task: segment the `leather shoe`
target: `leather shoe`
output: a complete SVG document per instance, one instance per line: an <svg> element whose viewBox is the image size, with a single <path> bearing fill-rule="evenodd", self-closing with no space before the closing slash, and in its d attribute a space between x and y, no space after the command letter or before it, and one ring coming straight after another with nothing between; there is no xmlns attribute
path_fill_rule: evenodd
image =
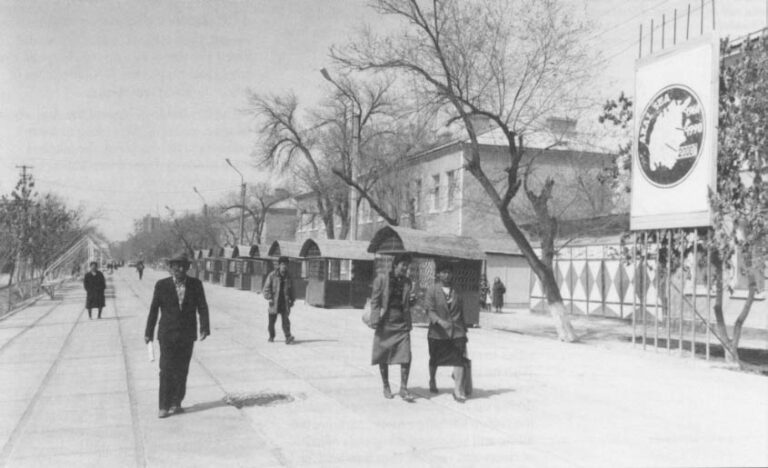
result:
<svg viewBox="0 0 768 468"><path fill-rule="evenodd" d="M287 337L285 342L286 344L290 344L294 342L295 341L295 337L294 336L290 336L288 337Z"/></svg>
<svg viewBox="0 0 768 468"><path fill-rule="evenodd" d="M180 406L173 406L169 409L169 413L172 415L184 413L186 411Z"/></svg>
<svg viewBox="0 0 768 468"><path fill-rule="evenodd" d="M390 387L386 386L383 388L383 392L384 398L388 399L392 399L393 397Z"/></svg>
<svg viewBox="0 0 768 468"><path fill-rule="evenodd" d="M457 394L454 391L453 393L453 397L456 402L461 403L465 403L466 399L465 395Z"/></svg>
<svg viewBox="0 0 768 468"><path fill-rule="evenodd" d="M269 337L268 340L268 342L272 343L273 341L274 343L274 337Z"/></svg>
<svg viewBox="0 0 768 468"><path fill-rule="evenodd" d="M429 385L429 389L430 393L436 394L440 392L439 391L434 380L430 380Z"/></svg>
<svg viewBox="0 0 768 468"><path fill-rule="evenodd" d="M400 397L405 401L411 403L409 402L414 402L415 398L413 394L412 394L406 389L400 389L399 394Z"/></svg>
<svg viewBox="0 0 768 468"><path fill-rule="evenodd" d="M162 418L161 419L169 417L170 415L169 411L165 409L160 409L158 413L158 418Z"/></svg>

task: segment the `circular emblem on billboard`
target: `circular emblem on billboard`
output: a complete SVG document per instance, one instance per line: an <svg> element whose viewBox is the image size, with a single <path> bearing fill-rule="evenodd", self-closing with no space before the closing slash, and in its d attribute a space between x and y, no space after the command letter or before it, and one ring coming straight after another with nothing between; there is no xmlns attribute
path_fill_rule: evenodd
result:
<svg viewBox="0 0 768 468"><path fill-rule="evenodd" d="M704 137L704 117L700 99L691 89L681 85L672 85L661 90L652 98L640 116L640 123L638 135L638 167L645 178L653 185L664 188L672 187L683 181L692 171L701 154Z"/></svg>

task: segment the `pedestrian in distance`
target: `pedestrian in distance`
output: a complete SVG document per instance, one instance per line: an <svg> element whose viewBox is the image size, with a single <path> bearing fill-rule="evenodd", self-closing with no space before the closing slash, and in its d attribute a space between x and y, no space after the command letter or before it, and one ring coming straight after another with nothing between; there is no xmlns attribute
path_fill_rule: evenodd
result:
<svg viewBox="0 0 768 468"><path fill-rule="evenodd" d="M488 297L490 292L490 288L487 280L486 275L483 274L481 278L479 293L479 297L480 307L481 310L488 310L489 308L488 301Z"/></svg>
<svg viewBox="0 0 768 468"><path fill-rule="evenodd" d="M89 319L92 319L92 308L98 308L98 319L101 319L102 311L105 305L105 293L106 285L105 278L102 272L98 270L98 262L92 261L89 265L89 271L84 276L83 284L87 294L85 306L88 312Z"/></svg>
<svg viewBox="0 0 768 468"><path fill-rule="evenodd" d="M393 396L389 383L389 365L400 365L400 384L399 395L405 402L413 402L416 398L408 391L408 382L412 359L411 350L410 332L412 328L412 320L410 307L415 300L411 281L406 275L411 262L411 256L401 253L394 258L391 271L380 275L373 281L371 300L371 321L376 324L372 349L372 365L378 365L383 385L383 396L391 400Z"/></svg>
<svg viewBox="0 0 768 468"><path fill-rule="evenodd" d="M144 267L143 260L142 262L141 260L137 262L135 267L138 273L139 280L141 280L143 276Z"/></svg>
<svg viewBox="0 0 768 468"><path fill-rule="evenodd" d="M431 393L438 393L436 381L437 368L441 366L453 366L454 387L453 396L458 403L463 403L467 397L462 386L465 369L468 363L466 355L467 339L467 327L464 321L462 298L452 284L452 266L446 262L437 265L437 271L438 281L429 288L425 296L425 307L429 320L428 336L429 360L429 388Z"/></svg>
<svg viewBox="0 0 768 468"><path fill-rule="evenodd" d="M190 361L192 356L194 344L198 336L197 326L199 314L199 338L201 342L210 335L209 312L202 283L199 279L186 275L190 262L186 254L182 252L167 260L172 276L160 280L156 282L145 331L145 344L153 341L159 313L159 324L157 334L160 349L159 396L159 418L165 418L173 414L184 413L182 402L186 393L186 384Z"/></svg>
<svg viewBox="0 0 768 468"><path fill-rule="evenodd" d="M493 284L492 289L492 305L496 313L501 313L502 308L504 303L504 296L506 289L504 285L501 281L499 277L496 277Z"/></svg>
<svg viewBox="0 0 768 468"><path fill-rule="evenodd" d="M264 298L268 301L269 308L268 311L268 341L273 343L276 335L275 326L278 314L281 318L281 322L286 344L290 344L295 341L295 337L291 333L290 313L294 302L294 292L292 280L288 271L289 259L286 257L279 257L277 269L270 272L265 281L262 293Z"/></svg>

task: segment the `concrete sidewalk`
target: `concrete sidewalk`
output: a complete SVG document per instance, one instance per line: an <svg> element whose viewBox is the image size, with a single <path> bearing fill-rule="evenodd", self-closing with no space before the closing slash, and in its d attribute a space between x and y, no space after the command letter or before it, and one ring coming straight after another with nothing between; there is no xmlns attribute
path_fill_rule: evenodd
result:
<svg viewBox="0 0 768 468"><path fill-rule="evenodd" d="M416 327L412 334L414 360L409 387L420 396L415 403L383 399L378 369L369 365L372 332L360 322L361 311L314 309L299 302L292 315L296 344L266 343L266 302L257 294L205 284L211 312L212 337L196 345L183 415L157 420L157 362L148 362L142 336L154 281L163 275L148 269L140 282L133 270L120 270L108 278L110 296L102 320L89 320L82 308L84 293L77 283L63 289L56 301L45 299L0 323L0 465L13 466L434 466L768 466L768 378L716 368L709 363L634 349L624 342L608 350L591 344L563 344L549 338L529 336L514 327L524 318L515 314L482 314L482 328L471 331L469 349L473 362L475 396L464 405L452 401L449 369L438 372L439 395L428 394L426 328ZM389 373L394 390L398 389L399 372L393 367ZM244 398L241 408L226 404L226 400Z"/></svg>

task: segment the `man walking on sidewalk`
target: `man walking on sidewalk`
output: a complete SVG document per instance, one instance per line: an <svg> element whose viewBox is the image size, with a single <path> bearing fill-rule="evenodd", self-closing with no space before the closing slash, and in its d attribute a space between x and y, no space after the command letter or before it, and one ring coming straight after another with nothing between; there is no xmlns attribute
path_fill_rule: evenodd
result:
<svg viewBox="0 0 768 468"><path fill-rule="evenodd" d="M210 335L208 308L202 284L199 279L186 276L191 262L183 251L167 261L172 273L171 277L160 280L156 283L145 331L145 342L149 344L153 339L155 326L158 320L158 311L161 311L157 336L160 346L159 418L164 418L170 415L183 412L181 404L185 396L188 371L194 344L197 338L197 315L200 315L200 342Z"/></svg>
<svg viewBox="0 0 768 468"><path fill-rule="evenodd" d="M295 339L291 332L289 315L294 302L294 295L292 281L288 273L288 265L289 261L287 257L280 257L278 261L278 268L268 274L263 290L263 296L269 303L269 319L268 324L269 342L273 342L275 337L275 324L277 320L277 315L281 315L281 322L286 344L292 343Z"/></svg>

